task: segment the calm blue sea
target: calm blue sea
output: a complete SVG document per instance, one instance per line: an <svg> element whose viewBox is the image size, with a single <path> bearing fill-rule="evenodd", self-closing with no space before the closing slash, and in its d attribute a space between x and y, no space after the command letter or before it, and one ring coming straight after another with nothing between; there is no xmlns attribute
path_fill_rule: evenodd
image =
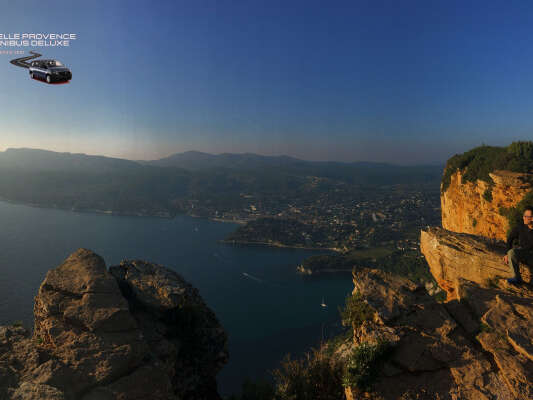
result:
<svg viewBox="0 0 533 400"><path fill-rule="evenodd" d="M306 250L221 245L218 241L237 228L236 224L217 222L184 216L168 219L144 217L124 217L39 208L0 202L0 325L22 319L25 326L31 328L33 324L33 299L47 271L58 265L71 253L81 247L93 250L104 258L108 266L119 263L123 259L142 259L164 265L176 271L197 288L207 304L212 308L228 333L230 361L218 376L219 390L222 395L239 392L243 381L247 376L253 379L270 377L268 371L276 367L285 354L300 355L311 347L318 345L323 336L328 337L338 330L339 308L353 288L350 274L327 275L322 277L303 277L295 273L295 268L306 257L321 252ZM320 305L323 297L329 307L323 309Z"/></svg>

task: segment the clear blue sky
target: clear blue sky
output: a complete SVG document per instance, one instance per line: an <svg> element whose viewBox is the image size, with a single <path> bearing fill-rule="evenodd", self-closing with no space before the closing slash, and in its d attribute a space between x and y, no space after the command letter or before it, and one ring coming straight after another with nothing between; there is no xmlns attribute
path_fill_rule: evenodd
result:
<svg viewBox="0 0 533 400"><path fill-rule="evenodd" d="M9 147L31 147L150 160L186 150L212 152L253 152L263 154L286 154L306 159L353 161L388 161L402 164L443 162L450 156L481 144L501 145L533 138L533 3L506 1L250 1L45 1L9 2L0 13L0 32L73 32L79 37L69 48L34 48L48 58L58 58L70 67L74 77L69 85L50 85L30 80L27 71L8 64L14 56L0 53L0 150Z"/></svg>

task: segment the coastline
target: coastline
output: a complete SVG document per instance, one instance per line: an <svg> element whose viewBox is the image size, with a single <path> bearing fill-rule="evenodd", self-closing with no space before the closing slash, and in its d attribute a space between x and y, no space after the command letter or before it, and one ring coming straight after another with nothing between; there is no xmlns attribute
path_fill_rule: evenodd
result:
<svg viewBox="0 0 533 400"><path fill-rule="evenodd" d="M67 211L77 213L85 213L114 216L119 216L138 217L142 218L149 217L169 219L173 219L177 216L186 216L194 218L200 218L217 222L232 223L242 225L246 224L249 220L239 220L218 218L214 218L205 216L201 216L184 213L179 213L171 214L170 212L150 213L121 212L109 210L91 209L82 209L54 206L56 205L45 205L37 203L33 203L13 200L6 198L0 196L0 201L15 205L19 205L36 208Z"/></svg>
<svg viewBox="0 0 533 400"><path fill-rule="evenodd" d="M342 252L342 250L337 248L312 247L283 245L285 244L274 242L256 242L252 241L232 240L223 239L219 241L219 243L235 245L252 246L275 247L282 248L301 249L305 250L326 251L332 251L338 253Z"/></svg>
<svg viewBox="0 0 533 400"><path fill-rule="evenodd" d="M153 217L158 218L173 219L177 215L187 215L185 214L177 214L173 215L167 212L163 213L137 213L119 212L110 210L88 209L80 209L64 207L61 207L53 205L45 205L36 203L32 203L20 201L15 201L10 199L4 198L0 196L0 201L15 205L20 205L29 207L46 209L55 210L67 211L77 213L87 213L104 215L117 216L144 217Z"/></svg>
<svg viewBox="0 0 533 400"><path fill-rule="evenodd" d="M148 217L168 219L173 219L177 216L186 216L194 218L199 218L224 223L233 223L239 225L244 225L251 220L228 219L194 215L184 213L182 214L178 213L174 214L166 213L138 213L118 212L110 210L88 209L79 209L32 203L11 200L0 196L0 201L15 205L20 205L29 207L64 211L76 213L104 215L108 216L133 217L145 218ZM228 240L223 239L218 242L220 243L232 245L255 246L271 247L295 249L319 251L332 251L336 253L341 253L342 249L334 248L317 247L295 246L286 245L276 242L261 242Z"/></svg>
<svg viewBox="0 0 533 400"><path fill-rule="evenodd" d="M314 276L324 273L351 273L353 269L326 269L314 271L309 270L300 266L298 267L297 268L297 273L301 274L302 275L309 275L307 276L316 275Z"/></svg>

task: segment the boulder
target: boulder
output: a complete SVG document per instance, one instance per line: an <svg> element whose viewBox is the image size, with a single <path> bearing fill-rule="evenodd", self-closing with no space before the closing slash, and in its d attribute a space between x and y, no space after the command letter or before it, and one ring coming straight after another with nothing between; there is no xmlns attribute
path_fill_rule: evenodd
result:
<svg viewBox="0 0 533 400"><path fill-rule="evenodd" d="M457 285L458 279L464 279L472 281L486 287L497 284L498 280L509 278L512 274L509 267L502 260L505 253L505 246L500 242L477 236L452 232L439 227L430 227L421 231L420 242L421 251L428 262L430 270L440 287L446 291L449 300L457 298ZM521 275L525 282L531 282L531 267L520 265Z"/></svg>
<svg viewBox="0 0 533 400"><path fill-rule="evenodd" d="M218 400L215 375L227 359L225 332L196 290L175 273L162 266L140 261L123 262L120 266L112 267L113 274L108 271L102 258L89 250L80 249L67 258L60 266L48 272L35 299L33 336L22 327L0 327L0 399L80 400L117 400L121 399L192 400Z"/></svg>
<svg viewBox="0 0 533 400"><path fill-rule="evenodd" d="M135 261L124 261L118 266L110 268L110 272L117 280L143 335L150 346L151 352L164 362L164 368L169 376L173 377L172 384L185 399L193 395L200 395L204 398L217 398L215 375L228 362L227 337L215 315L204 303L197 290L189 284L178 274L159 265L133 260ZM188 376L189 380L184 380L182 376Z"/></svg>

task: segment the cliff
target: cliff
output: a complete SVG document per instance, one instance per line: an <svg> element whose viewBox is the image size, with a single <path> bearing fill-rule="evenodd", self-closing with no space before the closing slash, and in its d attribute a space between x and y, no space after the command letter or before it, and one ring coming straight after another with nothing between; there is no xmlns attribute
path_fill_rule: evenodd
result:
<svg viewBox="0 0 533 400"><path fill-rule="evenodd" d="M512 271L503 262L508 219L500 213L504 210L522 206L530 200L533 179L533 142L519 142L504 148L481 147L451 158L447 163L441 187L442 227L429 227L421 231L420 248L438 285L446 291L446 303L439 303L422 287L404 278L375 270L353 271L355 293L372 311L373 316L353 326L354 348L361 349L386 344L391 349L386 358L365 364L373 368L378 377L370 393L363 393L367 388L355 385L346 386L346 399L370 398L377 400L409 399L498 400L527 400L533 398L533 292L531 266L520 265L521 276L525 283L515 286L507 283ZM510 166L521 173L500 169L494 166Z"/></svg>
<svg viewBox="0 0 533 400"><path fill-rule="evenodd" d="M500 209L514 207L533 187L531 183L532 174L503 171L494 171L488 174L495 184L491 185L483 180L472 182L464 180L464 171L459 170L451 175L450 182L445 190L441 189L441 203L442 225L445 229L456 232L468 233L501 240L505 240L508 226L507 218L500 214Z"/></svg>
<svg viewBox="0 0 533 400"><path fill-rule="evenodd" d="M385 340L393 349L380 367L379 376L370 393L362 393L353 387L346 388L347 400L366 398L385 400L399 399L512 400L524 400L533 398L533 291L528 287L512 290L505 288L484 288L473 282L458 279L457 286L458 299L440 304L423 288L406 279L376 270L354 271L354 293L359 292L374 312L374 316L354 329L354 347L363 344L375 344Z"/></svg>
<svg viewBox="0 0 533 400"><path fill-rule="evenodd" d="M457 282L461 279L469 280L485 287L496 285L500 282L504 286L504 279L512 276L509 267L503 263L502 259L505 254L505 248L503 244L478 236L453 232L437 227L429 227L421 231L420 242L420 248L429 265L430 271L441 288L447 291L448 301L457 297ZM523 264L520 267L521 275L524 281L530 283L532 282L531 269Z"/></svg>
<svg viewBox="0 0 533 400"><path fill-rule="evenodd" d="M226 334L213 313L204 303L197 291L176 273L161 266L140 261L125 261L108 271L102 258L88 250L80 249L74 253L60 266L48 272L35 298L33 335L21 327L8 326L0 327L0 399L40 400L187 399L220 399L216 389L215 376L228 359Z"/></svg>

